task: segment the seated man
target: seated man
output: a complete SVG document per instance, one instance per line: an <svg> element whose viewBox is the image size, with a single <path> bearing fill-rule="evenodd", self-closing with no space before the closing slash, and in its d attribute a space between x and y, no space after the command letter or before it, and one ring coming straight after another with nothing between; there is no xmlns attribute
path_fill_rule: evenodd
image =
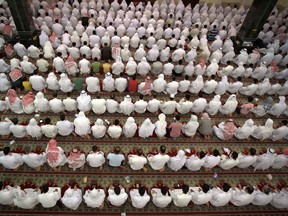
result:
<svg viewBox="0 0 288 216"><path fill-rule="evenodd" d="M252 202L253 205L262 206L267 205L272 201L273 197L273 193L271 191L269 186L267 185L265 185L262 189L261 191L259 187L256 187L255 189L255 193L254 200Z"/></svg>
<svg viewBox="0 0 288 216"><path fill-rule="evenodd" d="M16 206L23 209L32 209L39 203L38 200L38 196L40 193L40 191L37 187L36 189L30 188L26 188L22 190L18 185L17 190L15 194L14 205L15 206Z"/></svg>
<svg viewBox="0 0 288 216"><path fill-rule="evenodd" d="M221 185L223 186L215 186L211 191L212 195L212 199L210 201L211 204L216 207L224 206L228 204L231 198L232 194L232 189L230 185L227 183L225 182Z"/></svg>
<svg viewBox="0 0 288 216"><path fill-rule="evenodd" d="M105 191L103 190L104 189L96 186L97 185L92 185L92 188L87 190L86 191L83 197L84 200L88 207L97 208L98 208L102 209L104 206L105 196L106 198Z"/></svg>
<svg viewBox="0 0 288 216"><path fill-rule="evenodd" d="M228 122L221 122L218 126L214 125L213 128L213 130L215 134L219 139L224 140L228 140L232 138L237 128L234 123L233 120L234 119L229 119Z"/></svg>
<svg viewBox="0 0 288 216"><path fill-rule="evenodd" d="M200 170L203 165L204 165L205 159L204 159L206 154L205 154L202 150L199 154L195 153L189 156L187 156L187 159L185 163L186 168L192 171L196 171Z"/></svg>
<svg viewBox="0 0 288 216"><path fill-rule="evenodd" d="M232 196L230 201L233 205L238 206L243 206L248 205L254 200L255 194L254 188L251 186L245 186L242 188L240 184L239 187L240 188L234 188L232 192Z"/></svg>
<svg viewBox="0 0 288 216"><path fill-rule="evenodd" d="M117 118L114 122L114 125L110 125L108 128L107 132L111 138L115 139L119 139L120 135L121 137L122 131L122 127L120 126L120 122Z"/></svg>
<svg viewBox="0 0 288 216"><path fill-rule="evenodd" d="M80 188L79 190L77 183L73 182L70 187L65 191L64 195L61 199L62 203L68 208L74 210L76 210L81 203L82 201L82 192Z"/></svg>
<svg viewBox="0 0 288 216"><path fill-rule="evenodd" d="M90 152L87 156L86 160L88 164L92 167L98 168L99 167L100 172L103 168L103 164L105 163L105 159L104 154L97 146L92 146L92 151L90 151Z"/></svg>
<svg viewBox="0 0 288 216"><path fill-rule="evenodd" d="M5 188L4 186L4 182L0 181L0 204L3 205L12 205L14 201L15 196L14 192L15 190L16 189L9 185L8 184Z"/></svg>
<svg viewBox="0 0 288 216"><path fill-rule="evenodd" d="M163 186L160 188L152 188L151 191L152 197L152 201L155 206L160 208L164 208L168 206L171 203L172 199L168 191L168 187Z"/></svg>
<svg viewBox="0 0 288 216"><path fill-rule="evenodd" d="M221 155L221 159L219 165L222 169L227 170L231 169L239 164L238 155L238 153L234 151L228 156L229 155L225 154ZM229 152L230 154L230 149Z"/></svg>
<svg viewBox="0 0 288 216"><path fill-rule="evenodd" d="M0 164L1 164L5 167L3 168L15 170L19 169L19 168L23 163L24 162L21 155L17 153L13 153L10 151L10 147L4 147L3 152L4 156L1 156L0 159Z"/></svg>
<svg viewBox="0 0 288 216"><path fill-rule="evenodd" d="M174 205L178 207L184 207L188 206L191 200L191 193L188 185L184 184L180 186L182 187L180 188L175 189L177 188L172 189L169 191L173 200Z"/></svg>
<svg viewBox="0 0 288 216"><path fill-rule="evenodd" d="M40 204L41 202L42 207L46 208L50 208L54 207L57 203L58 199L59 201L61 197L61 193L60 188L49 188L47 184L46 184L42 186L42 193L38 195L38 200Z"/></svg>
<svg viewBox="0 0 288 216"><path fill-rule="evenodd" d="M128 194L126 193L124 188L120 185L121 186L117 185L115 186L111 185L108 190L108 195L107 199L110 203L111 205L115 206L119 206L123 205L126 201L128 197Z"/></svg>
<svg viewBox="0 0 288 216"><path fill-rule="evenodd" d="M122 154L121 149L118 145L114 150L114 152L110 152L107 156L108 164L113 167L122 167L124 165L125 157L123 153Z"/></svg>
<svg viewBox="0 0 288 216"><path fill-rule="evenodd" d="M287 186L286 188L282 188L281 191L277 191L273 193L273 198L271 202L270 203L272 206L278 209L287 209L288 207L288 193Z"/></svg>
<svg viewBox="0 0 288 216"><path fill-rule="evenodd" d="M256 162L258 157L256 153L256 149L254 148L250 148L249 151L249 153L245 151L244 151L238 155L238 158L239 162L237 166L239 168L243 169L247 168L251 166Z"/></svg>
<svg viewBox="0 0 288 216"><path fill-rule="evenodd" d="M49 138L55 138L57 135L57 129L56 125L51 124L51 119L49 118L45 118L44 123L45 121L45 124L41 126L41 128L42 134Z"/></svg>
<svg viewBox="0 0 288 216"><path fill-rule="evenodd" d="M42 165L45 163L47 158L46 153L45 151L30 151L30 147L28 145L26 150L25 148L26 154L23 155L22 158L26 164L30 167L36 169L34 170L38 171L40 170Z"/></svg>
<svg viewBox="0 0 288 216"><path fill-rule="evenodd" d="M77 168L83 169L84 168L85 160L85 155L80 149L76 148L73 149L73 150L69 152L69 157L68 155L67 160L69 168L72 168L74 172Z"/></svg>
<svg viewBox="0 0 288 216"><path fill-rule="evenodd" d="M166 151L166 147L163 145L160 146L160 151L159 153L155 155L149 154L147 157L149 163L153 170L159 170L161 172L165 171L165 166L167 162L168 162L170 157L165 153Z"/></svg>
<svg viewBox="0 0 288 216"><path fill-rule="evenodd" d="M146 205L150 200L150 196L147 194L146 189L144 186L139 186L138 188L132 189L131 189L129 193L131 198L132 204L134 207L140 209L145 207Z"/></svg>
<svg viewBox="0 0 288 216"><path fill-rule="evenodd" d="M211 190L209 185L204 183L204 184L199 187L192 187L191 190L192 194L191 198L192 202L196 205L200 205L207 204L211 201L212 197L212 195Z"/></svg>
<svg viewBox="0 0 288 216"><path fill-rule="evenodd" d="M147 170L147 168L145 168L145 164L147 164L147 160L145 156L144 155L143 150L140 148L136 150L138 151L134 153L136 154L129 154L128 157L128 162L131 168L131 169L135 170L139 170L143 169L145 173Z"/></svg>

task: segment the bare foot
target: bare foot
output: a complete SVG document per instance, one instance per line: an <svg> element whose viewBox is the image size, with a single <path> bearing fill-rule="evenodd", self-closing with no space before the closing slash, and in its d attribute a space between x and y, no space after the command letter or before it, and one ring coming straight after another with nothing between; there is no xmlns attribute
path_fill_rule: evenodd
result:
<svg viewBox="0 0 288 216"><path fill-rule="evenodd" d="M100 166L99 169L99 171L102 171L103 170L103 166Z"/></svg>
<svg viewBox="0 0 288 216"><path fill-rule="evenodd" d="M146 173L148 170L146 167L143 167L143 171Z"/></svg>

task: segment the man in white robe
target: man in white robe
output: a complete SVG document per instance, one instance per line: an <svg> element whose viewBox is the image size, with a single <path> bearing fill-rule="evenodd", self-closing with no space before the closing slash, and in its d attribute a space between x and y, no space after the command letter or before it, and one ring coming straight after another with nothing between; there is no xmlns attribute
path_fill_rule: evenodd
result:
<svg viewBox="0 0 288 216"><path fill-rule="evenodd" d="M119 105L119 112L125 114L123 115L127 115L130 116L131 114L134 110L134 105L130 96L131 95L126 95L124 99Z"/></svg>
<svg viewBox="0 0 288 216"><path fill-rule="evenodd" d="M278 209L287 209L288 207L288 193L287 186L286 188L282 188L281 191L277 192L274 192L273 194L273 198L271 202L270 203L272 206Z"/></svg>
<svg viewBox="0 0 288 216"><path fill-rule="evenodd" d="M288 125L287 127L288 123L287 120L283 120L282 122L282 126L281 126L276 129L274 129L270 137L271 140L276 141L280 140L287 136L288 134Z"/></svg>
<svg viewBox="0 0 288 216"><path fill-rule="evenodd" d="M249 205L254 199L255 195L255 191L253 187L251 186L244 186L243 189L241 188L236 187L232 192L232 196L230 201L233 205L238 206L242 206Z"/></svg>
<svg viewBox="0 0 288 216"><path fill-rule="evenodd" d="M102 99L98 94L96 97L96 98L91 101L92 109L94 113L100 115L105 113L106 111L106 101L103 97Z"/></svg>
<svg viewBox="0 0 288 216"><path fill-rule="evenodd" d="M191 200L191 194L190 189L188 185L184 184L182 187L182 189L172 189L168 191L170 192L174 205L178 207L184 207L188 206Z"/></svg>
<svg viewBox="0 0 288 216"><path fill-rule="evenodd" d="M103 189L99 189L93 188L91 191L90 189L86 190L86 191L83 197L84 200L88 207L96 208L100 208L100 209L104 207L104 203L106 195L105 196L105 191Z"/></svg>
<svg viewBox="0 0 288 216"><path fill-rule="evenodd" d="M118 112L119 108L119 104L118 101L115 100L115 96L113 95L111 95L110 98L106 99L106 104L107 112L112 113Z"/></svg>
<svg viewBox="0 0 288 216"><path fill-rule="evenodd" d="M7 169L17 170L24 162L21 155L17 153L11 153L10 148L11 147L4 147L3 151L4 155L0 157L0 164L1 164Z"/></svg>
<svg viewBox="0 0 288 216"><path fill-rule="evenodd" d="M181 114L185 114L190 113L193 105L192 101L190 101L190 95L188 94L186 94L184 98L183 98L177 103L176 107L177 111ZM189 130L188 127L187 129Z"/></svg>
<svg viewBox="0 0 288 216"><path fill-rule="evenodd" d="M36 46L32 45L30 45L27 50L28 52L28 57L30 57L34 59L38 59L40 52L40 51Z"/></svg>
<svg viewBox="0 0 288 216"><path fill-rule="evenodd" d="M63 197L61 198L61 202L68 208L74 210L76 210L81 203L82 201L82 193L81 189L77 188L76 184L74 188L69 187L65 192Z"/></svg>
<svg viewBox="0 0 288 216"><path fill-rule="evenodd" d="M147 61L145 57L144 57L140 60L142 61L138 63L137 68L137 73L144 77L148 74L151 69L151 67L149 63Z"/></svg>
<svg viewBox="0 0 288 216"><path fill-rule="evenodd" d="M48 70L49 65L48 61L43 58L43 54L39 54L39 58L36 62L36 65L39 71L42 72L47 72Z"/></svg>
<svg viewBox="0 0 288 216"><path fill-rule="evenodd" d="M30 152L23 155L22 156L23 161L30 167L38 171L39 171L41 167L46 161L47 155L46 157L46 152L44 152L44 151L38 154L39 153L31 152L30 150Z"/></svg>
<svg viewBox="0 0 288 216"><path fill-rule="evenodd" d="M283 113L286 108L285 97L283 96L279 96L279 102L274 104L270 110L267 112L271 115L278 117Z"/></svg>
<svg viewBox="0 0 288 216"><path fill-rule="evenodd" d="M201 95L199 92L199 98L197 98L197 99L193 101L193 105L191 110L195 113L202 113L204 110L207 104L207 100L205 98L201 97Z"/></svg>
<svg viewBox="0 0 288 216"><path fill-rule="evenodd" d="M71 134L72 132L74 136L75 135L73 131L74 131L74 125L71 121L67 120L65 120L65 116L66 115L62 114L60 116L60 121L57 121L56 125L58 134L61 136L67 136Z"/></svg>
<svg viewBox="0 0 288 216"><path fill-rule="evenodd" d="M213 154L206 154L204 158L205 162L204 161L203 167L207 168L205 169L210 169L216 166L220 163L221 158L218 150L216 149L214 149L212 153Z"/></svg>
<svg viewBox="0 0 288 216"><path fill-rule="evenodd" d="M105 159L104 154L103 152L99 150L97 146L92 146L92 152L91 150L87 156L86 161L89 165L89 166L97 168L99 168L100 172L103 168L103 164L105 163Z"/></svg>
<svg viewBox="0 0 288 216"><path fill-rule="evenodd" d="M40 193L40 191L37 187L36 189L28 188L23 190L18 186L16 191L15 193L14 206L17 206L18 208L25 209L32 209L39 203L38 200L38 196Z"/></svg>
<svg viewBox="0 0 288 216"><path fill-rule="evenodd" d="M131 169L135 170L139 170L143 169L144 172L148 171L147 170L147 168L145 168L145 164L147 164L147 160L145 156L144 158L143 151L143 150L139 148L137 151L137 154L129 154L128 157L128 162L131 168Z"/></svg>
<svg viewBox="0 0 288 216"><path fill-rule="evenodd" d="M163 92L166 88L167 83L164 78L164 75L163 74L159 74L157 79L153 81L153 91L158 92L156 93L160 93Z"/></svg>
<svg viewBox="0 0 288 216"><path fill-rule="evenodd" d="M257 160L258 156L256 154L256 149L254 148L250 148L249 151L249 153L243 152L238 155L238 158L239 162L237 166L238 168L245 169L253 165Z"/></svg>
<svg viewBox="0 0 288 216"><path fill-rule="evenodd" d="M168 83L167 83L165 92L170 95L176 95L178 91L179 85L180 84L176 81L176 77L174 75L172 78L172 81Z"/></svg>
<svg viewBox="0 0 288 216"><path fill-rule="evenodd" d="M218 207L224 206L228 204L232 196L232 189L230 185L228 183L224 182L221 188L219 187L215 187L211 190L212 196L212 198L210 202L213 206Z"/></svg>
<svg viewBox="0 0 288 216"><path fill-rule="evenodd" d="M182 92L187 92L189 90L190 82L188 74L187 76L186 74L183 81L182 79L179 83L178 91L184 93Z"/></svg>
<svg viewBox="0 0 288 216"><path fill-rule="evenodd" d="M45 124L41 126L41 130L42 134L49 138L55 138L57 134L57 129L56 125L51 124L51 119L49 118L45 118L44 122Z"/></svg>
<svg viewBox="0 0 288 216"><path fill-rule="evenodd" d="M128 197L128 195L125 191L125 189L121 186L115 186L111 185L108 190L108 195L107 199L110 203L111 205L115 206L119 206L123 205L126 201Z"/></svg>
<svg viewBox="0 0 288 216"><path fill-rule="evenodd" d="M69 112L76 111L77 109L77 101L75 99L71 98L71 93L69 92L67 92L67 96L63 101L63 105L65 110Z"/></svg>
<svg viewBox="0 0 288 216"><path fill-rule="evenodd" d="M90 124L91 124L89 119L86 117L84 112L80 111L78 115L77 113L75 120L74 118L75 133L80 136L82 137L86 137L86 138L90 139L89 133L90 134L91 132Z"/></svg>
<svg viewBox="0 0 288 216"><path fill-rule="evenodd" d="M15 188L10 186L11 185L7 185L4 189L3 187L3 183L4 182L0 181L0 204L3 205L13 205L15 197L15 190L16 190Z"/></svg>
<svg viewBox="0 0 288 216"><path fill-rule="evenodd" d="M45 79L44 80L43 76L38 75L38 74L37 70L35 70L32 76L29 77L29 82L31 83L33 90L38 91L42 91L43 89L45 93L45 89L47 86Z"/></svg>
<svg viewBox="0 0 288 216"><path fill-rule="evenodd" d="M235 152L232 152L230 156L228 156L225 154L221 155L221 159L219 165L219 167L225 170L227 170L231 169L239 164L238 153L234 151Z"/></svg>
<svg viewBox="0 0 288 216"><path fill-rule="evenodd" d="M42 193L38 195L38 201L42 206L44 208L51 208L55 206L56 205L58 200L60 200L61 196L61 193L60 188L49 188L48 185L43 185L42 188Z"/></svg>
<svg viewBox="0 0 288 216"><path fill-rule="evenodd" d="M62 100L58 98L58 96L57 92L54 92L53 95L53 99L49 101L49 105L51 110L55 113L59 113L64 111L64 106Z"/></svg>
<svg viewBox="0 0 288 216"><path fill-rule="evenodd" d="M193 154L189 156L187 156L187 159L185 165L186 168L192 171L196 171L200 170L203 165L204 165L205 159L205 155L206 155L202 150L199 154L199 157L197 154Z"/></svg>
<svg viewBox="0 0 288 216"><path fill-rule="evenodd" d="M77 98L77 106L78 110L85 112L89 112L90 111L92 107L91 100L91 96L87 94L85 90L82 90L80 94Z"/></svg>
<svg viewBox="0 0 288 216"><path fill-rule="evenodd" d="M276 157L276 153L275 153L274 149L270 148L268 148L266 153L263 154L258 156L257 161L253 164L254 168L254 171L259 170L257 169L265 170L272 166L274 162Z"/></svg>
<svg viewBox="0 0 288 216"><path fill-rule="evenodd" d="M103 90L106 91L111 92L115 90L115 81L113 77L112 78L112 74L108 72L109 73L105 74L105 77L102 82L103 82Z"/></svg>
<svg viewBox="0 0 288 216"><path fill-rule="evenodd" d="M147 106L148 104L144 99L144 95L140 94L139 96L139 100L137 100L134 104L134 111L137 113L142 114L140 113L145 113L146 111ZM121 108L121 103L120 106Z"/></svg>
<svg viewBox="0 0 288 216"><path fill-rule="evenodd" d="M159 170L161 172L165 171L165 166L168 161L169 161L170 157L165 153L166 151L166 147L162 145L161 147L160 145L160 152L158 154L154 155L148 155L147 157L149 164L153 170Z"/></svg>
<svg viewBox="0 0 288 216"><path fill-rule="evenodd" d="M161 111L162 112L167 115L172 114L174 113L176 109L177 103L174 99L175 97L176 96L172 94L171 96L170 94L170 100L166 101L163 101L161 102L159 107Z"/></svg>
<svg viewBox="0 0 288 216"><path fill-rule="evenodd" d="M18 124L18 118L14 118L10 120L12 121L10 122L14 123L9 126L10 131L14 137L19 138L23 138L27 136L26 127L25 125Z"/></svg>
<svg viewBox="0 0 288 216"><path fill-rule="evenodd" d="M213 75L211 76L210 77L209 75L208 80L205 81L204 86L201 90L202 91L206 94L212 94L214 92L218 85L218 83L219 82L215 81L215 77L217 76Z"/></svg>
<svg viewBox="0 0 288 216"><path fill-rule="evenodd" d="M68 93L66 92L71 92L74 88L74 84L72 82L68 77L67 74L63 73L61 73L59 81L60 89L62 91Z"/></svg>
<svg viewBox="0 0 288 216"><path fill-rule="evenodd" d="M121 93L125 91L127 87L128 82L126 78L124 78L124 74L122 71L120 74L120 77L116 78L115 81L115 89L119 92Z"/></svg>
<svg viewBox="0 0 288 216"><path fill-rule="evenodd" d="M111 138L115 139L119 139L122 134L122 129L120 125L120 122L117 118L114 122L114 124L110 125L108 128L107 133Z"/></svg>
<svg viewBox="0 0 288 216"><path fill-rule="evenodd" d="M262 192L261 190L258 189L260 188L255 188L255 193L254 200L252 202L253 205L259 206L263 206L267 205L271 202L273 198L273 194L270 189L268 185L266 185L262 188Z"/></svg>
<svg viewBox="0 0 288 216"><path fill-rule="evenodd" d="M91 66L89 61L86 59L86 55L85 54L81 56L83 57L79 62L79 69L81 74L89 74L91 70Z"/></svg>
<svg viewBox="0 0 288 216"><path fill-rule="evenodd" d="M150 197L147 193L145 187L141 186L137 189L131 189L130 192L129 192L132 203L132 206L138 209L140 209L144 208L149 201L150 201Z"/></svg>
<svg viewBox="0 0 288 216"><path fill-rule="evenodd" d="M18 42L13 46L15 47L13 47L15 51L19 57L23 58L23 57L28 55L28 52L24 45L19 42Z"/></svg>
<svg viewBox="0 0 288 216"><path fill-rule="evenodd" d="M100 89L99 83L99 79L97 77L93 76L88 76L85 80L85 82L87 86L87 91L90 93L94 93L99 91Z"/></svg>
<svg viewBox="0 0 288 216"><path fill-rule="evenodd" d="M172 57L173 62L177 62L182 59L183 59L186 53L182 46L180 45L178 49L177 49L173 52L171 57Z"/></svg>
<svg viewBox="0 0 288 216"><path fill-rule="evenodd" d="M204 183L201 187L191 187L191 201L196 205L201 205L206 204L211 201L212 197L212 195L211 190L209 185Z"/></svg>
<svg viewBox="0 0 288 216"><path fill-rule="evenodd" d="M23 60L20 64L21 67L21 71L27 74L31 74L37 69L35 65L31 62L27 61L29 60L27 56L25 56L27 55L23 56Z"/></svg>
<svg viewBox="0 0 288 216"><path fill-rule="evenodd" d="M155 206L159 208L164 208L168 206L172 201L172 197L168 194L168 188L164 186L160 187L162 188L152 188L151 191L152 197L152 201Z"/></svg>
<svg viewBox="0 0 288 216"><path fill-rule="evenodd" d="M147 108L148 111L152 113L156 113L158 110L160 106L160 102L157 98L157 96L158 95L154 94L152 99L148 101Z"/></svg>

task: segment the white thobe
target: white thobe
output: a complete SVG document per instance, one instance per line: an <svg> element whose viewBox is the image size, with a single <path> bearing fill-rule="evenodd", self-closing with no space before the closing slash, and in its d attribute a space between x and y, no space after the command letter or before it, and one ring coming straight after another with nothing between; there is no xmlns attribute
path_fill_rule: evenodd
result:
<svg viewBox="0 0 288 216"><path fill-rule="evenodd" d="M32 168L36 168L42 166L46 161L46 153L44 152L40 153L42 154L31 153L23 155L22 158L27 165Z"/></svg>
<svg viewBox="0 0 288 216"><path fill-rule="evenodd" d="M211 201L212 197L212 194L210 189L207 193L204 193L201 189L201 187L191 187L192 192L193 191L191 195L191 201L196 205L201 205L206 204Z"/></svg>
<svg viewBox="0 0 288 216"><path fill-rule="evenodd" d="M152 113L154 113L158 111L160 105L160 101L159 100L154 98L155 99L150 100L147 105L147 110Z"/></svg>
<svg viewBox="0 0 288 216"><path fill-rule="evenodd" d="M32 87L35 91L40 91L46 88L47 85L44 78L42 76L38 75L32 75L31 77L30 75L29 82L31 83Z"/></svg>
<svg viewBox="0 0 288 216"><path fill-rule="evenodd" d="M161 103L159 107L162 112L167 115L172 114L174 113L177 105L177 102L175 101L166 101L162 103Z"/></svg>
<svg viewBox="0 0 288 216"><path fill-rule="evenodd" d="M0 204L3 205L12 205L14 201L15 195L15 188L11 187L12 186L8 186L5 188L0 190Z"/></svg>
<svg viewBox="0 0 288 216"><path fill-rule="evenodd" d="M220 163L220 158L221 160L220 156L216 156L216 157L212 155L207 155L204 157L205 163L204 161L203 167L211 169L212 168L216 166Z"/></svg>
<svg viewBox="0 0 288 216"><path fill-rule="evenodd" d="M121 126L114 125L110 125L112 126L109 126L107 132L110 137L114 139L118 139L121 135L122 134L122 130Z"/></svg>
<svg viewBox="0 0 288 216"><path fill-rule="evenodd" d="M147 160L144 156L140 156L136 155L132 154L134 155L129 155L128 158L128 162L131 168L131 169L136 170L140 170L145 166L143 165L147 164Z"/></svg>
<svg viewBox="0 0 288 216"><path fill-rule="evenodd" d="M69 97L63 100L63 105L64 107L62 108L69 112L70 111L75 111L77 108L77 104L76 100Z"/></svg>
<svg viewBox="0 0 288 216"><path fill-rule="evenodd" d="M59 135L63 136L67 136L71 134L74 130L74 124L71 122L67 120L62 120L64 121L58 121L56 124L57 130Z"/></svg>
<svg viewBox="0 0 288 216"><path fill-rule="evenodd" d="M86 94L88 93L82 94L81 92L81 95L77 97L77 108L81 111L86 112L90 111L92 107L91 102L91 96L89 95Z"/></svg>
<svg viewBox="0 0 288 216"><path fill-rule="evenodd" d="M133 189L129 191L133 207L137 208L138 209L144 208L149 201L150 201L150 197L147 193L146 191L142 197L139 193L139 190L137 189Z"/></svg>
<svg viewBox="0 0 288 216"><path fill-rule="evenodd" d="M96 77L87 77L85 80L87 87L87 91L91 93L94 93L99 91L100 89L99 83L99 79Z"/></svg>
<svg viewBox="0 0 288 216"><path fill-rule="evenodd" d="M102 98L103 99L99 98L95 98L97 99L93 99L91 102L93 112L100 115L106 112L106 100Z"/></svg>
<svg viewBox="0 0 288 216"><path fill-rule="evenodd" d="M68 208L73 209L71 210L76 210L81 203L82 201L82 191L79 189L74 189L68 188L65 192L63 197L61 198L61 202Z"/></svg>
<svg viewBox="0 0 288 216"><path fill-rule="evenodd" d="M106 195L105 196L105 191L102 189L97 189L95 188L91 190L86 190L85 194L84 194L83 198L88 207L96 208L100 208L102 205L105 199Z"/></svg>
<svg viewBox="0 0 288 216"><path fill-rule="evenodd" d="M118 112L119 106L119 104L116 100L112 99L107 99L106 102L106 106L107 110L109 113L113 113Z"/></svg>
<svg viewBox="0 0 288 216"><path fill-rule="evenodd" d="M10 124L10 131L13 135L14 137L19 138L24 138L26 135L27 137L26 126L22 125L16 125L12 124L11 126Z"/></svg>
<svg viewBox="0 0 288 216"><path fill-rule="evenodd" d="M115 86L115 89L119 92L121 93L125 91L127 87L127 83L128 83L127 79L122 77L117 78L115 80L115 84L114 82Z"/></svg>
<svg viewBox="0 0 288 216"><path fill-rule="evenodd" d="M248 194L244 189L235 188L232 192L232 196L230 201L233 205L238 206L243 206L248 205L254 200L255 194L255 190L252 194Z"/></svg>
<svg viewBox="0 0 288 216"><path fill-rule="evenodd" d="M183 98L178 102L176 107L177 111L181 114L186 114L190 112L191 112L192 106L193 108L193 103L190 101L188 101L184 98Z"/></svg>
<svg viewBox="0 0 288 216"><path fill-rule="evenodd" d="M21 189L19 186L17 189L17 191L15 194L14 205L20 208L25 209L32 209L39 203L38 200L38 196L40 193L39 189L38 191L37 191L31 188L29 188L22 190Z"/></svg>
<svg viewBox="0 0 288 216"><path fill-rule="evenodd" d="M229 191L225 192L221 189L218 187L214 187L211 192L212 192L212 198L210 202L213 206L217 207L224 206L228 204L231 198L232 194L232 190L230 187Z"/></svg>
<svg viewBox="0 0 288 216"><path fill-rule="evenodd" d="M287 188L283 188L280 192L274 192L273 194L273 198L271 202L270 203L272 206L278 209L287 209L288 207L288 195Z"/></svg>
<svg viewBox="0 0 288 216"><path fill-rule="evenodd" d="M275 158L274 163L270 166L274 169L280 169L288 165L288 157L284 154L278 154Z"/></svg>
<svg viewBox="0 0 288 216"><path fill-rule="evenodd" d="M49 103L50 109L55 113L59 113L63 111L64 110L64 106L62 100L58 99L59 98L55 98L49 101Z"/></svg>
<svg viewBox="0 0 288 216"><path fill-rule="evenodd" d="M152 196L152 201L155 206L159 208L164 208L168 206L171 202L172 200L171 196L169 196L168 192L164 195L162 194L160 189L156 188L152 188L151 192Z"/></svg>
<svg viewBox="0 0 288 216"><path fill-rule="evenodd" d="M105 159L104 154L102 151L99 151L95 152L90 152L87 156L86 160L89 165L89 166L93 167L97 167L96 168L101 166L105 163Z"/></svg>
<svg viewBox="0 0 288 216"><path fill-rule="evenodd" d="M265 153L266 154L259 155L256 162L252 165L255 167L254 170L255 171L258 169L265 170L269 168L269 167L273 165L274 161L275 161L276 155L273 155Z"/></svg>
<svg viewBox="0 0 288 216"><path fill-rule="evenodd" d="M21 155L17 153L11 153L11 155L9 154L10 155L5 155L0 157L0 164L1 164L5 167L3 168L10 169L15 169L22 165L24 162Z"/></svg>
<svg viewBox="0 0 288 216"><path fill-rule="evenodd" d="M128 194L126 193L124 188L121 188L120 194L118 195L115 194L114 189L110 189L109 187L108 191L108 195L107 200L114 206L122 206L120 205L124 204L128 197Z"/></svg>
<svg viewBox="0 0 288 216"><path fill-rule="evenodd" d="M153 170L160 170L165 167L166 163L168 162L170 158L169 155L165 154L163 155L159 153L156 155L148 155L147 157L149 164Z"/></svg>
<svg viewBox="0 0 288 216"><path fill-rule="evenodd" d="M197 99L193 102L192 111L196 113L202 113L204 110L207 104L207 100L204 98L199 98Z"/></svg>
<svg viewBox="0 0 288 216"><path fill-rule="evenodd" d="M189 202L190 204L191 199L191 195L190 191L185 194L183 193L182 189L172 189L174 190L169 190L170 193L173 200L174 205L178 207L184 207L188 206Z"/></svg>

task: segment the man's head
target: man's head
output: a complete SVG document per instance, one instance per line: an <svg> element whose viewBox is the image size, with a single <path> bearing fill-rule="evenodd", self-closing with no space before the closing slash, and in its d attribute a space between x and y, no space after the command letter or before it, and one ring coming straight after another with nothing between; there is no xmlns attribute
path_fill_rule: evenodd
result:
<svg viewBox="0 0 288 216"><path fill-rule="evenodd" d="M118 126L120 123L121 122L117 119L115 119L114 124L114 125Z"/></svg>
<svg viewBox="0 0 288 216"><path fill-rule="evenodd" d="M49 189L48 185L46 184L45 183L42 187L42 191L43 193L47 193Z"/></svg>
<svg viewBox="0 0 288 216"><path fill-rule="evenodd" d="M206 152L202 151L199 153L200 159L204 158L206 154L204 153Z"/></svg>
<svg viewBox="0 0 288 216"><path fill-rule="evenodd" d="M178 121L179 121L181 117L180 116L178 113L175 117L175 120Z"/></svg>
<svg viewBox="0 0 288 216"><path fill-rule="evenodd" d="M168 192L167 187L163 187L165 186L161 187L161 189L160 189L163 196L165 196L167 193Z"/></svg>
<svg viewBox="0 0 288 216"><path fill-rule="evenodd" d="M189 186L185 184L183 184L182 190L184 194L187 194L189 191Z"/></svg>
<svg viewBox="0 0 288 216"><path fill-rule="evenodd" d="M119 195L121 191L120 187L118 185L114 187L114 193L117 195Z"/></svg>
<svg viewBox="0 0 288 216"><path fill-rule="evenodd" d="M45 121L44 119L45 124L50 124L51 123L51 119L49 118L45 118Z"/></svg>
<svg viewBox="0 0 288 216"><path fill-rule="evenodd" d="M166 147L163 145L161 145L160 148L160 153L164 154L166 151Z"/></svg>
<svg viewBox="0 0 288 216"><path fill-rule="evenodd" d="M252 186L248 186L247 188L246 186L246 191L248 194L252 194L254 192L254 188Z"/></svg>
<svg viewBox="0 0 288 216"><path fill-rule="evenodd" d="M121 151L121 149L118 145L116 148L115 146L114 152L115 154L119 154Z"/></svg>
<svg viewBox="0 0 288 216"><path fill-rule="evenodd" d="M220 155L219 151L216 149L214 149L213 152L213 156L217 157L218 156Z"/></svg>
<svg viewBox="0 0 288 216"><path fill-rule="evenodd" d="M8 155L10 152L10 147L4 147L3 151L4 155Z"/></svg>
<svg viewBox="0 0 288 216"><path fill-rule="evenodd" d="M93 147L92 145L92 150L93 152L97 152L98 148L98 147L94 145Z"/></svg>
<svg viewBox="0 0 288 216"><path fill-rule="evenodd" d="M144 155L143 154L143 151L140 147L137 151L137 155L140 156Z"/></svg>
<svg viewBox="0 0 288 216"><path fill-rule="evenodd" d="M53 92L53 98L57 98L58 95L57 92Z"/></svg>
<svg viewBox="0 0 288 216"><path fill-rule="evenodd" d="M238 153L234 151L233 150L232 157L235 161L238 157Z"/></svg>
<svg viewBox="0 0 288 216"><path fill-rule="evenodd" d="M206 193L210 190L210 186L208 184L204 183L202 186L202 189L204 193Z"/></svg>
<svg viewBox="0 0 288 216"><path fill-rule="evenodd" d="M249 149L250 155L254 156L255 154L256 156L256 149L255 148L251 148Z"/></svg>
<svg viewBox="0 0 288 216"><path fill-rule="evenodd" d="M18 118L14 118L11 120L15 126L16 125L18 124Z"/></svg>
<svg viewBox="0 0 288 216"><path fill-rule="evenodd" d="M230 190L231 186L227 183L225 183L227 182L223 183L222 187L224 192L228 192Z"/></svg>
<svg viewBox="0 0 288 216"><path fill-rule="evenodd" d="M140 196L144 196L145 192L145 187L141 186L140 186L138 190L139 190L139 192Z"/></svg>

